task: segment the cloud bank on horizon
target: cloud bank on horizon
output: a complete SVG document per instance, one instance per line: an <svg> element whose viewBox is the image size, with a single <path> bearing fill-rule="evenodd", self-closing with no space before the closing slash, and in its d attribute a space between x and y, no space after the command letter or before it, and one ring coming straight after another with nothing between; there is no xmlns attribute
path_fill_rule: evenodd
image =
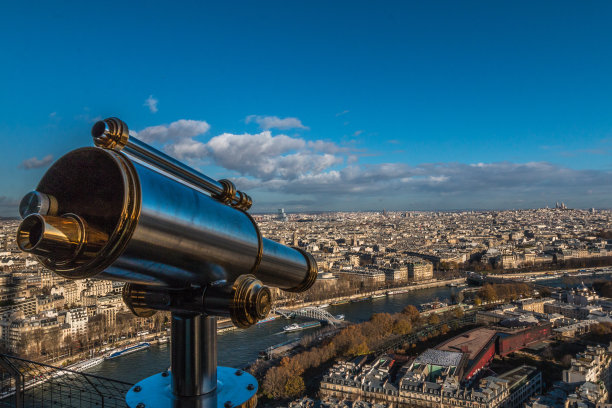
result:
<svg viewBox="0 0 612 408"><path fill-rule="evenodd" d="M361 210L382 208L402 210L416 209L435 210L472 208L492 209L539 207L573 195L574 201L585 206L610 207L609 198L612 194L612 172L604 170L579 170L543 161L518 163L507 161L484 163L461 163L457 162L408 164L403 162L361 163L359 159L370 153L333 142L282 133L274 134L272 130L309 129L297 118L250 115L244 122L258 124L261 129L259 133L225 133L209 136L210 126L206 121L181 119L166 125L148 127L136 133L142 140L160 147L169 154L196 166L217 166L223 168L241 189L255 196L254 210L267 211L284 206L290 210ZM257 201L257 193L261 193L263 200Z"/></svg>
<svg viewBox="0 0 612 408"><path fill-rule="evenodd" d="M27 170L35 169L44 167L50 164L53 160L53 155L49 154L40 159L33 157L26 159L21 162L20 167Z"/></svg>

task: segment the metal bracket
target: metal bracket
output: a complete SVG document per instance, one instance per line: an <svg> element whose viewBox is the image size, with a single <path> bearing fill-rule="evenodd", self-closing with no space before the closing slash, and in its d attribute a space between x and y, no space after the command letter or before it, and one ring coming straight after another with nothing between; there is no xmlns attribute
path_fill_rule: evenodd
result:
<svg viewBox="0 0 612 408"><path fill-rule="evenodd" d="M131 408L151 408L155 407L166 408L234 408L242 407L247 408L252 408L256 406L258 385L256 379L250 374L246 372L227 367L219 366L217 370L217 387L215 391L196 397L177 398L172 391L172 374L168 372L163 372L144 379L131 388L126 395L126 403Z"/></svg>

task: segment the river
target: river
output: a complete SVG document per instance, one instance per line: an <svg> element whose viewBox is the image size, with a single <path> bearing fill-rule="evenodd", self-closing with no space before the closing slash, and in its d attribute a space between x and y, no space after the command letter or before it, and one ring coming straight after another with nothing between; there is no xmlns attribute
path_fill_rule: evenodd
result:
<svg viewBox="0 0 612 408"><path fill-rule="evenodd" d="M268 347L291 339L298 338L315 331L311 330L289 333L283 333L283 327L291 323L287 319L279 318L275 320L257 325L245 330L235 330L224 333L218 335L218 361L219 365L242 368L256 359L260 351ZM170 345L168 343L161 345L153 345L148 349L111 360L107 360L85 372L128 382L135 383L144 378L164 370L170 366ZM386 297L334 306L330 306L327 310L334 315L344 314L346 320L353 322L361 322L369 319L372 314L382 312L394 313L401 311L406 305L418 305L429 302L437 298L442 301L450 299L452 293L459 289L446 287L440 287L418 290Z"/></svg>

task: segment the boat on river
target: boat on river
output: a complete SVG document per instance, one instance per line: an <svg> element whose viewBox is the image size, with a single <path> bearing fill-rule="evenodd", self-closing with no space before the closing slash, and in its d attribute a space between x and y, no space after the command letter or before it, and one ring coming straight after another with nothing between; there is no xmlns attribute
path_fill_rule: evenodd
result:
<svg viewBox="0 0 612 408"><path fill-rule="evenodd" d="M101 364L104 360L104 358L100 357L90 359L86 360L67 366L66 369L78 372L80 372Z"/></svg>
<svg viewBox="0 0 612 408"><path fill-rule="evenodd" d="M129 354L139 351L147 349L150 347L150 343L146 342L141 342L141 343L131 346L122 349L114 352L105 357L105 359L112 359L120 357Z"/></svg>
<svg viewBox="0 0 612 408"><path fill-rule="evenodd" d="M301 324L295 323L284 327L284 332L292 332L304 330L321 326L321 323L318 321L309 321L311 322L299 323Z"/></svg>

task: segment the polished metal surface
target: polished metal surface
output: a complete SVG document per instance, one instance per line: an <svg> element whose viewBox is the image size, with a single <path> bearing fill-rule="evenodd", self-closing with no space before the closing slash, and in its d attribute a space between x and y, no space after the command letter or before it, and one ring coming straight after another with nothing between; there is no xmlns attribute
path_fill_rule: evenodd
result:
<svg viewBox="0 0 612 408"><path fill-rule="evenodd" d="M117 118L108 118L103 121L99 121L94 124L91 131L95 145L102 148L120 151L126 146L130 137L128 127L124 122Z"/></svg>
<svg viewBox="0 0 612 408"><path fill-rule="evenodd" d="M312 282L313 270L304 254L297 250L261 237L256 225L249 215L219 202L144 165L132 162L120 153L96 148L83 148L72 152L61 158L50 168L37 187L37 191L55 196L58 202L59 213L68 212L77 214L87 223L88 228L107 235L109 242L92 258L77 257L74 262L60 265L51 258L41 258L42 264L68 278L97 277L150 285L180 287L190 284L205 285L220 279L232 283L242 274L251 272L266 285L288 290L299 288L304 291Z"/></svg>
<svg viewBox="0 0 612 408"><path fill-rule="evenodd" d="M171 369L173 374L172 381L172 389L175 396L180 397L190 397L203 395L214 391L217 386L217 331L216 317L198 315L194 314L184 314L172 313L172 322Z"/></svg>
<svg viewBox="0 0 612 408"><path fill-rule="evenodd" d="M151 317L159 310L170 310L166 308L171 304L170 296L165 293L159 293L155 292L151 293L147 286L126 283L122 289L122 298L124 303L133 314L139 317Z"/></svg>
<svg viewBox="0 0 612 408"><path fill-rule="evenodd" d="M32 214L24 218L17 231L17 245L23 251L33 253L43 260L46 266L61 268L67 265L74 265L93 259L96 255L107 242L107 235L95 228L88 226L85 220L75 214L69 213L60 216Z"/></svg>
<svg viewBox="0 0 612 408"><path fill-rule="evenodd" d="M59 261L67 261L74 258L77 254L85 239L85 234L83 222L77 216L44 216L37 214L31 214L22 221L17 231L17 245L21 250L33 253L37 255L46 257L53 256Z"/></svg>

